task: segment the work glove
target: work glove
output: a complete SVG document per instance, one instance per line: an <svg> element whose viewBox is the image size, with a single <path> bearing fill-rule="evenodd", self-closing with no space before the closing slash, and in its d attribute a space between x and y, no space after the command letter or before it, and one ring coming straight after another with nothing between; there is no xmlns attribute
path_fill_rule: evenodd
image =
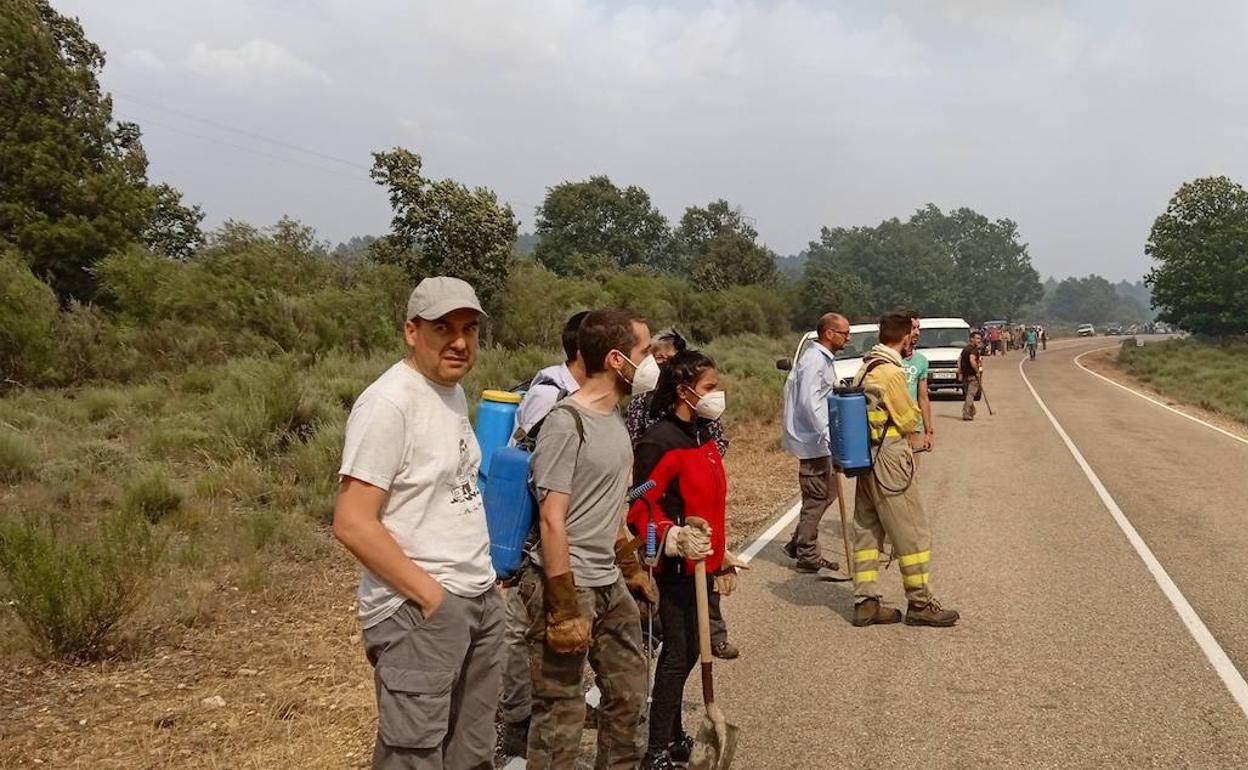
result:
<svg viewBox="0 0 1248 770"><path fill-rule="evenodd" d="M544 601L546 616L546 643L553 652L564 655L582 653L588 650L592 625L590 620L581 613L578 601L573 575L569 572L554 576L544 576Z"/></svg>
<svg viewBox="0 0 1248 770"><path fill-rule="evenodd" d="M711 554L711 531L709 525L704 520L691 518L685 526L673 526L669 528L664 543L664 553L670 557L680 557L695 561L704 559Z"/></svg>
<svg viewBox="0 0 1248 770"><path fill-rule="evenodd" d="M659 596L657 586L649 574L644 569L636 556L639 540L630 539L622 531L617 537L615 544L615 558L629 590L647 616L654 613L657 608Z"/></svg>
<svg viewBox="0 0 1248 770"><path fill-rule="evenodd" d="M748 563L729 550L725 549L722 566L715 576L715 590L722 596L730 596L736 589L738 571L750 569Z"/></svg>

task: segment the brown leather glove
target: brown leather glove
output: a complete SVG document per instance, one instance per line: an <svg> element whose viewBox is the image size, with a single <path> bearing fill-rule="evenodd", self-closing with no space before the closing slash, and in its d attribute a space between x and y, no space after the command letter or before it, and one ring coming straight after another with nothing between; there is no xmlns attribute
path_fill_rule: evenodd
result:
<svg viewBox="0 0 1248 770"><path fill-rule="evenodd" d="M636 554L640 540L627 538L621 531L615 543L615 552L616 562L622 573L629 591L638 602L644 612L651 614L656 611L659 598L657 586L651 577L640 564Z"/></svg>
<svg viewBox="0 0 1248 770"><path fill-rule="evenodd" d="M725 550L721 569L715 574L715 587L717 592L724 596L729 596L734 592L737 585L738 570L750 570L748 563L729 550Z"/></svg>
<svg viewBox="0 0 1248 770"><path fill-rule="evenodd" d="M583 653L588 650L592 625L590 619L581 614L577 597L573 575L568 572L555 576L544 576L544 600L546 615L546 642L552 651L559 654L572 654Z"/></svg>

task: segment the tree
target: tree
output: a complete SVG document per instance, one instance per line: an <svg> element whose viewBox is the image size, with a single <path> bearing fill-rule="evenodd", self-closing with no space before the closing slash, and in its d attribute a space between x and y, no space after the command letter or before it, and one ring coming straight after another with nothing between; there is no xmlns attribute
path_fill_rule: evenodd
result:
<svg viewBox="0 0 1248 770"><path fill-rule="evenodd" d="M199 226L205 217L200 206L188 207L182 204L182 193L167 184L158 184L151 189L154 194L154 210L140 239L150 248L171 258L182 260L188 259L203 242L203 234Z"/></svg>
<svg viewBox="0 0 1248 770"><path fill-rule="evenodd" d="M538 239L533 253L538 262L559 275L589 275L597 269L642 266L669 273L676 269L671 230L665 217L651 203L649 195L638 186L619 188L605 176L595 176L580 182L565 182L548 189L545 199L538 209L535 228Z"/></svg>
<svg viewBox="0 0 1248 770"><path fill-rule="evenodd" d="M956 313L974 320L986 320L1010 317L1023 307L1040 299L1044 294L1037 272L1031 266L1026 244L1020 243L1017 225L1010 219L991 220L969 208L958 208L946 214L931 203L911 216L910 223L921 230L953 262L955 274Z"/></svg>
<svg viewBox="0 0 1248 770"><path fill-rule="evenodd" d="M1091 275L1084 278L1068 278L1060 282L1055 289L1049 304L1049 314L1057 319L1070 322L1099 324L1109 321L1117 320L1118 299L1113 287L1106 279L1096 275Z"/></svg>
<svg viewBox="0 0 1248 770"><path fill-rule="evenodd" d="M79 21L60 15L44 0L5 0L0 22L0 138L0 238L25 253L33 272L51 285L62 300L93 298L96 286L90 268L110 252L143 239L171 247L180 257L196 229L184 226L199 216L196 209L184 209L171 188L149 186L146 176L147 162L136 124L112 122L112 100L101 92L97 77L105 62L102 50L86 38Z"/></svg>
<svg viewBox="0 0 1248 770"><path fill-rule="evenodd" d="M486 307L491 308L505 285L513 260L513 247L518 231L518 223L509 205L500 205L494 191L481 187L471 190L461 183L448 179L434 181L423 177L421 157L401 147L391 151L375 153L371 177L380 185L387 187L394 214L390 233L370 244L370 252L378 262L400 266L414 282L428 276L443 275L458 277L472 284Z"/></svg>
<svg viewBox="0 0 1248 770"><path fill-rule="evenodd" d="M1197 179L1182 185L1170 201L1166 211L1155 220L1145 251L1156 263L1145 279L1153 294L1153 305L1160 309L1159 319L1192 331L1221 337L1248 333L1248 191L1226 176Z"/></svg>
<svg viewBox="0 0 1248 770"><path fill-rule="evenodd" d="M851 273L866 293L861 299L863 312L875 315L898 306L912 307L925 315L958 314L954 262L927 234L910 223L893 218L875 227L823 228L819 245L825 248L839 268ZM816 259L827 259L816 252L813 242L807 274Z"/></svg>
<svg viewBox="0 0 1248 770"><path fill-rule="evenodd" d="M687 208L675 233L676 271L690 275L698 288L710 291L721 290L732 286L758 284L773 284L777 279L776 254L757 243L757 232L739 207L733 207L725 200L719 199L703 207L692 206Z"/></svg>
<svg viewBox="0 0 1248 770"><path fill-rule="evenodd" d="M820 316L827 312L839 312L853 321L860 320L867 311L866 298L868 294L867 288L855 273L839 262L832 250L820 243L811 242L807 253L807 259L793 321L800 328L813 328Z"/></svg>

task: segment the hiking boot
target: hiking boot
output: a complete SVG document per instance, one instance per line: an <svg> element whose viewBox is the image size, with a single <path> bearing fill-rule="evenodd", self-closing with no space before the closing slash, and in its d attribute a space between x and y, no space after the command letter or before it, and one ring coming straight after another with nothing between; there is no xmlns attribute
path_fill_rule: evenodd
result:
<svg viewBox="0 0 1248 770"><path fill-rule="evenodd" d="M739 649L728 641L724 640L712 646L712 653L714 657L727 660L736 659L739 655Z"/></svg>
<svg viewBox="0 0 1248 770"><path fill-rule="evenodd" d="M957 611L943 609L935 599L931 599L925 604L910 603L905 618L905 623L909 625L922 625L940 627L949 627L954 625L960 617Z"/></svg>
<svg viewBox="0 0 1248 770"><path fill-rule="evenodd" d="M692 749L694 745L694 740L692 736L682 732L668 747L667 754L672 761L678 763L687 763L691 755Z"/></svg>
<svg viewBox="0 0 1248 770"><path fill-rule="evenodd" d="M666 750L655 753L647 752L643 758L638 770L679 770Z"/></svg>
<svg viewBox="0 0 1248 770"><path fill-rule="evenodd" d="M500 731L498 753L510 757L527 757L527 739L529 730L530 718L520 722L504 722Z"/></svg>
<svg viewBox="0 0 1248 770"><path fill-rule="evenodd" d="M797 572L804 573L816 573L821 569L826 569L832 571L838 571L840 567L838 563L834 562L822 557L820 557L812 561L806 560L798 560L794 567Z"/></svg>
<svg viewBox="0 0 1248 770"><path fill-rule="evenodd" d="M783 547L784 553L791 559L797 559L797 545L795 540L789 540Z"/></svg>
<svg viewBox="0 0 1248 770"><path fill-rule="evenodd" d="M852 625L860 627L876 624L892 624L902 621L902 615L900 610L882 605L877 598L869 598L855 604Z"/></svg>

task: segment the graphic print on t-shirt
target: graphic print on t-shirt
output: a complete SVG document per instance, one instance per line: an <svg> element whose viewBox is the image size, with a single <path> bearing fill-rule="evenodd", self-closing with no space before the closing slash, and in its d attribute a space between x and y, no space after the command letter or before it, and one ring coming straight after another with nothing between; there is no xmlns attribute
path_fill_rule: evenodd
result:
<svg viewBox="0 0 1248 770"><path fill-rule="evenodd" d="M472 466L469 451L469 442L471 426L467 418L462 418L460 426L460 433L458 441L459 457L452 494L451 503L456 504L470 502L478 498L480 494L476 478L476 468ZM474 507L469 507L462 511L461 515L469 512Z"/></svg>

